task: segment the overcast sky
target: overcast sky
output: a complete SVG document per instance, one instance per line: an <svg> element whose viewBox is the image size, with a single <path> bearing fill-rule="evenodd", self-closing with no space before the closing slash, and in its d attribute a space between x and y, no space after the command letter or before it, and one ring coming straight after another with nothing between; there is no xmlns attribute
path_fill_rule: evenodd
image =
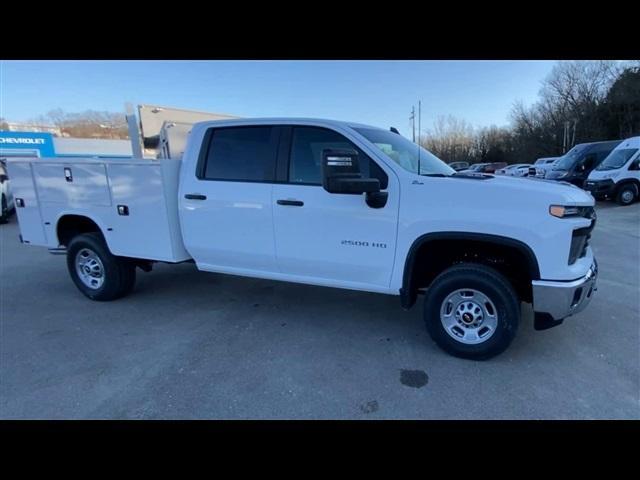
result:
<svg viewBox="0 0 640 480"><path fill-rule="evenodd" d="M24 121L57 108L70 112L89 110L124 111L124 102L153 104L249 117L282 116L315 117L354 121L383 127L396 126L405 136L410 134L410 108L422 99L422 128L430 128L437 116L450 114L471 122L474 126L507 125L512 104L519 99L529 105L536 100L541 80L551 71L554 61L0 61L0 116L10 121Z"/></svg>

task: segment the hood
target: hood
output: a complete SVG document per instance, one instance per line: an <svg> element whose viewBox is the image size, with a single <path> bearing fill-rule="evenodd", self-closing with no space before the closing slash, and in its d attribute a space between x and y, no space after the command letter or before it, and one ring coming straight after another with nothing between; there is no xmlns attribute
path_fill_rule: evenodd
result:
<svg viewBox="0 0 640 480"><path fill-rule="evenodd" d="M546 171L546 173L545 178L550 179L558 179L570 175L570 171L564 170L551 169Z"/></svg>
<svg viewBox="0 0 640 480"><path fill-rule="evenodd" d="M445 180L452 182L459 182L461 187L470 190L478 190L477 194L481 195L483 190L490 189L495 192L506 201L510 198L529 200L536 202L540 201L551 204L561 204L585 206L594 206L594 199L589 193L567 182L549 180L530 177L517 177L501 175L497 176L485 174L477 177L455 176Z"/></svg>
<svg viewBox="0 0 640 480"><path fill-rule="evenodd" d="M617 169L605 170L592 170L588 176L588 180L597 180L614 179L625 170L622 167Z"/></svg>

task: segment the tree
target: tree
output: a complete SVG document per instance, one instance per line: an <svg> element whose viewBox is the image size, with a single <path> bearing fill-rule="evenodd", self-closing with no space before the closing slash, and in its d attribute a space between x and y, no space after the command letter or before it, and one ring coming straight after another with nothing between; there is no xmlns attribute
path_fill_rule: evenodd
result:
<svg viewBox="0 0 640 480"><path fill-rule="evenodd" d="M81 138L107 138L124 139L128 138L128 130L124 114L105 111L99 111L87 110L83 112L73 113L66 113L61 109L55 109L37 118L34 123L40 123L51 124L60 128L63 134L74 137Z"/></svg>
<svg viewBox="0 0 640 480"><path fill-rule="evenodd" d="M419 143L440 158L448 163L456 161L469 161L473 154L474 142L474 134L473 127L464 120L456 118L450 115L446 117L442 116L438 117L431 130L427 130L425 134L419 136Z"/></svg>
<svg viewBox="0 0 640 480"><path fill-rule="evenodd" d="M614 82L607 94L602 111L602 115L606 120L607 128L607 132L610 137L626 138L640 134L640 61L639 66L626 68Z"/></svg>

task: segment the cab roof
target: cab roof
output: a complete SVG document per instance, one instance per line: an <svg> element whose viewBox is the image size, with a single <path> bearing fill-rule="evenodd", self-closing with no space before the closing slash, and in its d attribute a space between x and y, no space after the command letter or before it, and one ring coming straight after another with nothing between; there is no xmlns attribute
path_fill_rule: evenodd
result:
<svg viewBox="0 0 640 480"><path fill-rule="evenodd" d="M198 123L213 126L220 124L231 125L262 125L266 124L295 125L302 125L306 124L333 127L364 128L382 130L389 130L382 128L355 122L316 118L284 117L266 117L264 118L223 119L200 122Z"/></svg>
<svg viewBox="0 0 640 480"><path fill-rule="evenodd" d="M635 136L637 137L631 137L624 140L615 148L617 149L638 148L640 148L640 136Z"/></svg>

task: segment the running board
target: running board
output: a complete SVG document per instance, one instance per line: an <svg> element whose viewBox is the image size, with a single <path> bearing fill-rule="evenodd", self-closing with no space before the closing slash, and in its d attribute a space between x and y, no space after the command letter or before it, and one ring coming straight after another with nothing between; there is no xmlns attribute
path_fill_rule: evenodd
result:
<svg viewBox="0 0 640 480"><path fill-rule="evenodd" d="M57 255L66 255L67 251L68 250L64 247L59 247L57 248L49 248L48 250L50 254Z"/></svg>

